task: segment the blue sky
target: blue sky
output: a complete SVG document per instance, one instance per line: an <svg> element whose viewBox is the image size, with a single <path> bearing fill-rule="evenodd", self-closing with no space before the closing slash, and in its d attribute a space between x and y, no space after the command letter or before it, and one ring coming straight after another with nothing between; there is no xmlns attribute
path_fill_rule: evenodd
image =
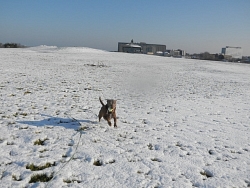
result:
<svg viewBox="0 0 250 188"><path fill-rule="evenodd" d="M239 46L243 48L243 55L250 55L250 0L154 0L82 0L0 0L0 42L4 43L9 42L15 42L30 46L44 45L67 46L82 46L114 51L117 50L118 42L128 42L132 39L136 42L142 42L160 44L165 44L168 49L183 49L190 53L207 51L211 53L220 53L222 47L229 46Z"/></svg>

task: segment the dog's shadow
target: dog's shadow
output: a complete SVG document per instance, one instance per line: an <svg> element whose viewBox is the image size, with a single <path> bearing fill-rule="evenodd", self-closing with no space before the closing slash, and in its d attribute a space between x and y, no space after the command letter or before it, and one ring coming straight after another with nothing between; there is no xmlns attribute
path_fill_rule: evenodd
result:
<svg viewBox="0 0 250 188"><path fill-rule="evenodd" d="M47 118L42 120L36 121L17 121L18 123L28 125L40 127L45 126L52 128L58 126L63 127L67 129L70 129L79 130L80 127L85 124L97 124L97 122L95 121L91 121L86 119L80 120L78 120L74 118L63 118L50 116L46 115L41 115L49 118Z"/></svg>

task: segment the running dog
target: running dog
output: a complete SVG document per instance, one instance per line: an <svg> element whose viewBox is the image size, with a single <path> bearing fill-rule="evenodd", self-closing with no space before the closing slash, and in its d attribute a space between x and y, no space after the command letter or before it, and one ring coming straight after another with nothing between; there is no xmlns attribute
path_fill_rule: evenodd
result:
<svg viewBox="0 0 250 188"><path fill-rule="evenodd" d="M105 106L102 100L101 101L101 97L99 97L100 102L102 105L102 106L99 112L99 123L102 117L108 122L108 123L110 127L112 125L111 120L113 117L114 121L114 127L117 128L116 120L117 122L116 113L116 100L110 99L107 100L107 104Z"/></svg>

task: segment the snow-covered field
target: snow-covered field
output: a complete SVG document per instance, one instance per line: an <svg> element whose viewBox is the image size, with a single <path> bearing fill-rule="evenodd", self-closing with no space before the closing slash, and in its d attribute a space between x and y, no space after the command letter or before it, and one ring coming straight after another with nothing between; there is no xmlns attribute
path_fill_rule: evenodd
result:
<svg viewBox="0 0 250 188"><path fill-rule="evenodd" d="M89 187L129 187L246 187L250 187L250 65L246 64L190 60L135 54L114 53L86 48L62 48L41 46L24 49L0 49L0 95L1 99L0 118L0 187ZM117 99L118 128L111 127L102 119L99 124L97 116L101 106L98 97ZM50 181L29 183L32 176L46 174Z"/></svg>

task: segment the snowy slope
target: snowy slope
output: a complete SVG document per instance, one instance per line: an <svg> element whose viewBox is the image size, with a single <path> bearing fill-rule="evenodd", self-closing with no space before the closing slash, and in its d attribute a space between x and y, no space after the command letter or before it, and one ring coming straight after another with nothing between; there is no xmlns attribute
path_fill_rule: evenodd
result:
<svg viewBox="0 0 250 188"><path fill-rule="evenodd" d="M0 119L0 187L165 187L250 187L250 81L250 66L246 64L239 64L181 59L135 54L113 53L94 49L74 47L68 48L61 48L45 46L23 49L0 49L0 94L1 100ZM117 99L118 128L109 127L103 118L99 124L97 115L101 106L99 96L105 99L112 98ZM47 182L28 183L32 176L44 173L54 178ZM33 164L40 167L47 163L53 164L48 168L34 171L27 169L27 165ZM43 145L34 145L38 140L43 141Z"/></svg>

